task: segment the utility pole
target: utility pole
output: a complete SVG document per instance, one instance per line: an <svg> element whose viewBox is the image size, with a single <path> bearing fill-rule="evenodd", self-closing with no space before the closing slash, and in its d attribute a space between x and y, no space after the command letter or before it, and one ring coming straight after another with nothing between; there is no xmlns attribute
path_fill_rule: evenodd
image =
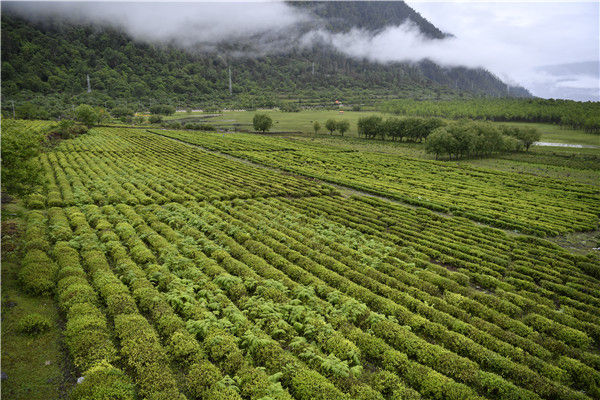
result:
<svg viewBox="0 0 600 400"><path fill-rule="evenodd" d="M315 72L315 64L313 60L312 65L312 76L314 76Z"/></svg>
<svg viewBox="0 0 600 400"><path fill-rule="evenodd" d="M229 93L231 97L232 94L232 82L231 67L229 67Z"/></svg>
<svg viewBox="0 0 600 400"><path fill-rule="evenodd" d="M13 119L16 119L15 112L14 100L11 100L12 105Z"/></svg>
<svg viewBox="0 0 600 400"><path fill-rule="evenodd" d="M86 75L87 79L87 93L91 93L91 87L89 74Z"/></svg>

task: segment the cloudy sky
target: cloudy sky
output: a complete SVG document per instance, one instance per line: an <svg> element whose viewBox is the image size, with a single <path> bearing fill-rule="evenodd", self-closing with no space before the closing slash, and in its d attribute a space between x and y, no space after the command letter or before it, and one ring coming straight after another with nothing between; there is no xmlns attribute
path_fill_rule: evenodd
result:
<svg viewBox="0 0 600 400"><path fill-rule="evenodd" d="M311 19L307 15L281 1L187 2L179 2L160 1L151 3L133 2L25 2L13 3L2 1L3 8L15 10L25 17L42 21L57 15L81 22L91 22L122 27L137 40L156 42L166 42L192 49L210 49L220 40L245 38L255 42L254 54L262 54L288 48L284 42L292 37L309 46L315 38L327 41L349 55L380 62L399 61L417 61L427 58L446 66L484 67L509 84L524 86L536 96L600 101L599 55L600 51L600 2L513 1L495 2L475 1L445 2L409 0L408 4L436 26L455 37L442 40L429 40L411 23L389 27L375 36L360 30L334 34L318 28L305 33L297 28Z"/></svg>
<svg viewBox="0 0 600 400"><path fill-rule="evenodd" d="M600 34L599 28L600 14L599 1L577 2L536 1L528 2L483 2L479 1L449 2L432 2L408 1L409 5L443 31L450 32L456 36L455 45L465 56L465 62L481 63L502 78L525 86L535 95L542 97L564 97L582 100L600 100L599 86Z"/></svg>

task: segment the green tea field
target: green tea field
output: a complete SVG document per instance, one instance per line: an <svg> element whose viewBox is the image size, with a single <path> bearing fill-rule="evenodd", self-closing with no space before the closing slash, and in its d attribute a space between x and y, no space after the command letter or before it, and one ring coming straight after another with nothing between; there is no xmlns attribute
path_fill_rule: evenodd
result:
<svg viewBox="0 0 600 400"><path fill-rule="evenodd" d="M0 201L0 398L8 400L600 400L600 25L598 1L472 1L450 2L387 0L115 1L0 1Z"/></svg>
<svg viewBox="0 0 600 400"><path fill-rule="evenodd" d="M71 394L78 399L441 399L596 399L600 397L600 266L597 251L586 248L576 252L557 245L555 238L581 234L597 238L600 209L600 190L595 159L571 157L562 164L560 155L542 150L486 161L439 162L423 156L418 146L321 136L278 136L104 127L97 127L76 138L63 141L40 155L44 183L25 199L24 256L17 275L26 293L55 300L64 323L61 334L75 375L84 377ZM537 174L526 158L534 157L547 171Z"/></svg>

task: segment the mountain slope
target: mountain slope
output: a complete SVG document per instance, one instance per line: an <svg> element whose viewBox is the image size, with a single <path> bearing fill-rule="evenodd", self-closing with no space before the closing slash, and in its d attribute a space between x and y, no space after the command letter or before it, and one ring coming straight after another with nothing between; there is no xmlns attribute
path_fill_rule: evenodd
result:
<svg viewBox="0 0 600 400"><path fill-rule="evenodd" d="M409 21L415 24L425 36L431 39L441 39L448 36L414 10L403 1L350 1L341 3L336 1L289 1L288 4L312 13L325 21L325 28L333 32L347 32L353 28L359 28L375 34L390 26L397 26Z"/></svg>
<svg viewBox="0 0 600 400"><path fill-rule="evenodd" d="M137 43L121 30L63 23L37 25L4 12L2 16L2 100L32 100L55 107L81 102L110 105L116 103L138 104L138 108L159 102L180 106L219 107L245 107L272 106L291 99L306 104L330 104L336 98L348 103L373 102L380 98L408 97L436 99L460 96L505 96L506 85L486 71L463 68L444 68L431 62L382 64L351 58L323 43L309 47L292 47L284 53L250 56L246 55L234 57L227 54L227 46L234 48L235 44L222 44L222 53L190 53L172 46ZM378 26L395 25L409 18L432 37L444 35L428 23L420 23L415 13L405 13L407 6L403 3L384 3L359 2L355 3L336 3L336 9L329 4L300 4L299 7L311 7L333 31L357 25L374 33ZM232 69L232 95L228 88L228 67ZM529 95L525 90L511 89L511 95ZM86 93L88 74L90 78L92 94ZM372 7L372 13L360 14ZM3 108L11 105L4 101ZM361 20L360 15L370 16Z"/></svg>

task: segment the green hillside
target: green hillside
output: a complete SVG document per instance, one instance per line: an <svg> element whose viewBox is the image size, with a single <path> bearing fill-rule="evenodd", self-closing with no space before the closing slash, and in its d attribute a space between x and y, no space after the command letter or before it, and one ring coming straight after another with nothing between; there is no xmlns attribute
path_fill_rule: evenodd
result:
<svg viewBox="0 0 600 400"><path fill-rule="evenodd" d="M381 64L351 58L324 44L316 44L311 48L291 48L285 53L274 55L233 57L236 43L220 43L219 53L189 53L174 47L136 43L122 31L94 26L74 25L58 20L36 25L2 10L2 64L3 106L6 111L15 102L33 101L49 108L53 117L72 104L83 102L111 107L117 104L126 103L140 109L156 103L167 103L177 106L251 108L279 105L283 101L293 101L305 105L326 105L337 99L354 104L400 97L439 99L480 96L505 96L506 85L486 71L463 68L445 68L428 61L413 64L403 63ZM321 6L311 3L302 7L312 7L315 14L334 32L346 27L358 27L373 31L378 26L398 25L410 18L427 35L434 38L443 34L411 9L403 3L364 3L360 2ZM511 95L528 96L524 89L512 88ZM232 95L228 87L228 67L232 68ZM87 75L90 76L91 94L87 93Z"/></svg>

